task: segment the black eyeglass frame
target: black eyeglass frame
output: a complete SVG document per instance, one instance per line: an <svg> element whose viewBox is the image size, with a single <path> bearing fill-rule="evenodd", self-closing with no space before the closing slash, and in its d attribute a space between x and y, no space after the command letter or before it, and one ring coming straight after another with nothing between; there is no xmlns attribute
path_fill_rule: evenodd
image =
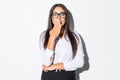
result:
<svg viewBox="0 0 120 80"><path fill-rule="evenodd" d="M53 11L52 16L56 18L58 17L58 15L63 18L66 17L66 13L64 12L59 12L61 13L55 12L54 13Z"/></svg>

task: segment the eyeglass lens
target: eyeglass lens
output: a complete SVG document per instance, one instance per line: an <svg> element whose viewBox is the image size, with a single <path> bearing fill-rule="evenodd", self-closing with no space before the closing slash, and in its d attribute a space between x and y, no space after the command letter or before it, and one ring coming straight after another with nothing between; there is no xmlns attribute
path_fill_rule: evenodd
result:
<svg viewBox="0 0 120 80"><path fill-rule="evenodd" d="M65 12L59 12L61 13L53 12L52 16L57 18L59 14L61 17L65 17L65 15L66 17Z"/></svg>

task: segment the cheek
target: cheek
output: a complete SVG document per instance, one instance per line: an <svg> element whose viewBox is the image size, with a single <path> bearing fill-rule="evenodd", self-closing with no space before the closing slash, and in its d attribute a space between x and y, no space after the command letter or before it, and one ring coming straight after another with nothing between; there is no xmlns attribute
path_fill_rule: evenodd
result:
<svg viewBox="0 0 120 80"><path fill-rule="evenodd" d="M62 25L66 24L65 23L65 19L62 20Z"/></svg>
<svg viewBox="0 0 120 80"><path fill-rule="evenodd" d="M52 19L52 23L55 24L57 24L57 19ZM65 23L65 19L61 19L62 23L63 26Z"/></svg>
<svg viewBox="0 0 120 80"><path fill-rule="evenodd" d="M56 21L52 20L52 23L55 24L55 22Z"/></svg>
<svg viewBox="0 0 120 80"><path fill-rule="evenodd" d="M56 19L52 19L52 23L55 24L57 23Z"/></svg>

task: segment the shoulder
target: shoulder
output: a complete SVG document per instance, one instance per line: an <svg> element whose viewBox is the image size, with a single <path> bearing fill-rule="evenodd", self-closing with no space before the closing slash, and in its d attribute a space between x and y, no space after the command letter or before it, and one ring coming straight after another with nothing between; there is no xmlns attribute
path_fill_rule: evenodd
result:
<svg viewBox="0 0 120 80"><path fill-rule="evenodd" d="M75 38L80 38L80 33L79 33L76 31L73 32Z"/></svg>
<svg viewBox="0 0 120 80"><path fill-rule="evenodd" d="M79 35L81 34L76 31L74 31L74 33L77 37L81 36Z"/></svg>
<svg viewBox="0 0 120 80"><path fill-rule="evenodd" d="M45 39L46 31L44 31L40 33L39 40L43 40L42 41Z"/></svg>
<svg viewBox="0 0 120 80"><path fill-rule="evenodd" d="M40 38L43 38L45 36L46 32L47 31L44 31L40 33Z"/></svg>
<svg viewBox="0 0 120 80"><path fill-rule="evenodd" d="M74 31L74 35L75 37L79 44L79 41L81 44L81 37L80 33L79 33L76 31Z"/></svg>

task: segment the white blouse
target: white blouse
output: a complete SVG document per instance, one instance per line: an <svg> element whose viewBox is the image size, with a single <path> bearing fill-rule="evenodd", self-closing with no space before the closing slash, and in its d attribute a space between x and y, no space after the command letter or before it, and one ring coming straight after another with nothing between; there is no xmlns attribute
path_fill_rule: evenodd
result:
<svg viewBox="0 0 120 80"><path fill-rule="evenodd" d="M78 69L76 68L81 68L84 64L84 54L83 52L81 40L77 32L74 33L78 36L79 40L78 46L76 54L76 55L72 60L72 49L70 41L68 38L68 37L66 34L67 38L64 37L60 38L59 39L56 45L55 50L55 56L53 64L58 63L63 63L64 65L65 71L72 71ZM53 56L54 51L47 49L49 48L44 49L43 44L44 44L45 32L43 32L40 36L39 40L40 44L39 43L40 47L40 51L42 55L43 61L42 61L44 65L48 66L52 63L51 59Z"/></svg>

